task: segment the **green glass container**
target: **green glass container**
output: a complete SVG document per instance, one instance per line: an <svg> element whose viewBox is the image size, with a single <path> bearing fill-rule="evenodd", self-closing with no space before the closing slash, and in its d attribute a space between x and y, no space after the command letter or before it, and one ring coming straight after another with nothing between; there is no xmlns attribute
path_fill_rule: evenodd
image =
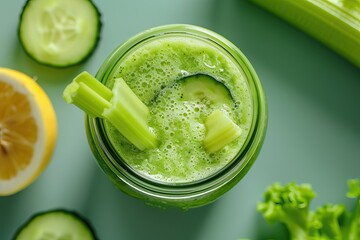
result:
<svg viewBox="0 0 360 240"><path fill-rule="evenodd" d="M95 77L104 84L110 87L112 79L119 75L119 67L128 55L145 45L169 37L180 37L184 39L195 40L209 46L220 54L225 55L239 71L241 78L245 79L251 100L251 122L246 136L241 147L237 151L236 155L223 167L214 173L192 182L192 181L173 183L159 181L145 176L132 167L118 152L109 138L105 122L101 119L86 116L86 127L89 144L99 165L108 177L120 190L134 197L142 200L147 204L163 208L173 207L187 209L202 206L212 202L229 190L245 176L257 157L265 137L267 122L267 105L264 91L256 73L250 63L238 48L219 34L203 28L191 25L177 24L179 25L166 25L150 29L136 35L115 49L104 62ZM196 74L196 65L188 69L182 69L179 75L189 71ZM210 69L215 66L207 64ZM219 72L224 71L220 68Z"/></svg>

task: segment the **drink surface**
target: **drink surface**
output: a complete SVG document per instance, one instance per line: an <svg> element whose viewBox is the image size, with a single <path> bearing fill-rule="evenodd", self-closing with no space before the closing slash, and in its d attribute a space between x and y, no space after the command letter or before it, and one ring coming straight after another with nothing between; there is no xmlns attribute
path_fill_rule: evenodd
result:
<svg viewBox="0 0 360 240"><path fill-rule="evenodd" d="M114 78L122 77L139 98L149 107L151 115L149 124L156 134L159 141L158 148L141 151L126 141L111 124L104 122L107 135L114 148L131 169L143 176L164 183L189 183L201 180L211 176L229 164L237 156L247 137L252 120L252 102L246 78L234 59L228 56L226 52L213 43L192 37L179 35L180 36L164 36L143 42L135 47L120 60L112 77L106 82L107 86L112 87ZM217 152L210 154L204 149L203 141L206 133L204 122L207 116L211 114L216 109L222 109L242 130L241 136ZM183 78L189 75L194 75L199 73L209 75L225 85L231 93L230 101L220 103L208 101L207 99L189 100L183 100Z"/></svg>

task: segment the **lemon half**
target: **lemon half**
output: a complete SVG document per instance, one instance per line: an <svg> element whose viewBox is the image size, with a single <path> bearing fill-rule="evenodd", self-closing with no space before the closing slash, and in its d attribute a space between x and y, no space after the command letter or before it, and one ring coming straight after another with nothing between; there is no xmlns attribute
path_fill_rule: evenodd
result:
<svg viewBox="0 0 360 240"><path fill-rule="evenodd" d="M11 195L23 189L32 183L41 173L45 168L52 156L56 144L57 132L57 124L55 111L49 98L42 88L31 78L25 74L18 71L6 68L0 68L0 196Z"/></svg>

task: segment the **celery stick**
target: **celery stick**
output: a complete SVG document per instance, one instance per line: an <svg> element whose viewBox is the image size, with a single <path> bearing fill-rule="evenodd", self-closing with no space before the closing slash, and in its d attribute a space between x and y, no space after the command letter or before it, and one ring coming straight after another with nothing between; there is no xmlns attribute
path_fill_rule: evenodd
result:
<svg viewBox="0 0 360 240"><path fill-rule="evenodd" d="M139 149L143 150L147 148L153 148L157 146L157 140L155 135L150 129L147 124L149 115L150 116L148 108L141 102L133 92L127 85L123 79L119 78L115 79L115 83L113 89L113 97L111 100L111 106L104 111L103 116L115 126L121 134L125 137Z"/></svg>
<svg viewBox="0 0 360 240"><path fill-rule="evenodd" d="M139 99L122 78L119 78L115 80L116 84L116 88L115 86L113 90L114 98L113 100L115 104L116 103L120 102L124 105L129 106L126 110L131 111L134 116L138 115L137 119L144 121L148 119L150 117L150 113L148 107Z"/></svg>
<svg viewBox="0 0 360 240"><path fill-rule="evenodd" d="M128 86L124 80L120 78L116 79L112 90L109 89L93 77L88 72L84 72L75 77L74 79L65 89L63 95L66 102L70 104L74 104L88 114L96 117L103 118L111 123L118 129L120 133L139 149L143 150L147 148L152 148L157 146L157 138L148 125L148 121L150 114L148 107L142 102Z"/></svg>
<svg viewBox="0 0 360 240"><path fill-rule="evenodd" d="M80 82L74 81L66 87L64 91L63 96L66 102L70 104L74 104L88 114L97 117L101 117L102 113L103 113L104 109L110 107L110 102L108 101L101 95L97 92L98 88L91 88L91 86L87 85L86 82Z"/></svg>
<svg viewBox="0 0 360 240"><path fill-rule="evenodd" d="M233 122L226 114L219 110L216 110L208 116L205 122L205 126L207 131L204 141L204 147L208 153L213 153L221 149L227 145L240 136L242 131L240 127Z"/></svg>
<svg viewBox="0 0 360 240"><path fill-rule="evenodd" d="M252 1L285 20L289 22L332 49L347 59L359 68L360 66L360 1L356 0L250 0Z"/></svg>
<svg viewBox="0 0 360 240"><path fill-rule="evenodd" d="M85 71L81 73L74 78L74 81L78 83L84 83L92 89L96 89L96 92L108 101L110 101L113 95L112 91L101 83L101 82L96 80L93 76L88 73L88 72Z"/></svg>

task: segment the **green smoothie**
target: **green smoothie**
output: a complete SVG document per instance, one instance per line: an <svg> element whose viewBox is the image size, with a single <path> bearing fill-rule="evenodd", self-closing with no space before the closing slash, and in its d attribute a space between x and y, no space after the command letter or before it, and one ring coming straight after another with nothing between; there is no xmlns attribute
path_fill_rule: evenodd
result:
<svg viewBox="0 0 360 240"><path fill-rule="evenodd" d="M85 71L76 76L65 89L63 95L65 101L78 107L86 113L85 124L89 145L99 165L110 180L122 191L129 195L142 200L149 205L164 208L172 207L187 209L211 203L228 191L245 176L258 156L265 136L267 123L267 105L264 91L255 71L244 55L235 45L216 33L200 27L182 24L155 27L137 34L116 48L102 64L95 77Z"/></svg>
<svg viewBox="0 0 360 240"><path fill-rule="evenodd" d="M132 170L145 178L168 184L187 184L205 179L218 172L233 161L241 149L248 135L252 119L253 104L249 87L244 74L233 59L211 41L205 42L194 37L180 35L176 36L172 35L145 41L133 48L122 57L110 79L106 84L111 89L115 78L121 77L141 100L147 105L150 111L149 126L156 135L159 144L157 148L146 149L141 151L128 141L109 123L105 122L106 135L116 151ZM208 153L204 147L204 140L207 130L204 124L208 116L217 109L221 110L237 125L241 128L241 135L222 149L213 153ZM212 101L208 98L188 99L183 95L192 89L187 89L187 76L210 76L218 82L220 89L225 85L230 96L222 101Z"/></svg>

